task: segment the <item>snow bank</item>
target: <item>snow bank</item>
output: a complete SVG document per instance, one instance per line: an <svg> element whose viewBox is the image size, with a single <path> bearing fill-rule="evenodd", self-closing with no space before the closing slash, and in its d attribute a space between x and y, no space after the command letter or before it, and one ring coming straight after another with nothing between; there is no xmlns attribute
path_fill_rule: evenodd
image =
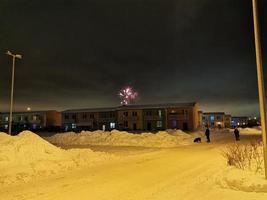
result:
<svg viewBox="0 0 267 200"><path fill-rule="evenodd" d="M64 150L56 147L35 134L29 131L25 131L16 136L11 136L4 133L0 135L0 184L6 184L15 183L21 181L26 182L34 177L42 176L56 173L62 171L70 169L74 167L93 164L101 160L107 159L108 155L104 153L96 153L89 149Z"/></svg>
<svg viewBox="0 0 267 200"><path fill-rule="evenodd" d="M179 130L167 131L159 131L157 134L151 133L134 134L122 131L114 130L110 132L96 131L92 132L88 131L83 131L80 133L66 132L68 133L60 133L50 137L46 138L49 141L54 144L63 145L100 145L121 146L131 146L154 147L175 147L181 145L185 145L192 144L194 138L189 134L185 133Z"/></svg>
<svg viewBox="0 0 267 200"><path fill-rule="evenodd" d="M254 127L256 128L238 128L238 129L240 132L240 134L245 134L243 135L248 134L261 134L262 132L260 128Z"/></svg>
<svg viewBox="0 0 267 200"><path fill-rule="evenodd" d="M267 193L267 182L264 178L264 174L256 174L250 171L246 170L237 169L233 167L227 167L229 168L223 170L219 178L218 176L216 181L218 185L219 185L223 188L227 188L246 192L258 192Z"/></svg>

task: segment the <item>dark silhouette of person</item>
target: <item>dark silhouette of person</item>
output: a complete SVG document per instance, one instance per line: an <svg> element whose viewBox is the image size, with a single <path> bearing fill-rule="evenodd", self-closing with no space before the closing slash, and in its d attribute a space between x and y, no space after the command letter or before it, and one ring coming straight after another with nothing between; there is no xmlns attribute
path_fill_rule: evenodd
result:
<svg viewBox="0 0 267 200"><path fill-rule="evenodd" d="M210 131L208 127L205 132L205 133L207 140L208 144L210 141Z"/></svg>
<svg viewBox="0 0 267 200"><path fill-rule="evenodd" d="M239 135L240 137L239 133L239 130L236 128L235 127L234 133L236 141L239 141L240 140Z"/></svg>

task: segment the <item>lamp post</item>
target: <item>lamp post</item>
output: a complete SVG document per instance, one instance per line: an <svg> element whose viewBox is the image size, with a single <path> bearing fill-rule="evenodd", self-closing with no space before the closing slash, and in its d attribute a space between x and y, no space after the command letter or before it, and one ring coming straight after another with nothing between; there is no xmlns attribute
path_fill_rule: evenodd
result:
<svg viewBox="0 0 267 200"><path fill-rule="evenodd" d="M253 10L254 27L255 43L256 58L257 70L258 85L259 95L260 112L261 120L262 133L263 145L264 161L265 177L267 180L267 140L266 113L265 94L264 85L264 81L262 63L261 43L260 38L260 33L258 17L258 9L257 0L252 0Z"/></svg>
<svg viewBox="0 0 267 200"><path fill-rule="evenodd" d="M11 91L10 106L9 121L9 125L8 134L12 135L11 134L12 128L12 119L13 103L13 97L14 87L14 83L15 67L15 60L16 58L21 59L22 59L22 55L17 54L13 54L9 51L7 51L6 54L12 57L12 76Z"/></svg>

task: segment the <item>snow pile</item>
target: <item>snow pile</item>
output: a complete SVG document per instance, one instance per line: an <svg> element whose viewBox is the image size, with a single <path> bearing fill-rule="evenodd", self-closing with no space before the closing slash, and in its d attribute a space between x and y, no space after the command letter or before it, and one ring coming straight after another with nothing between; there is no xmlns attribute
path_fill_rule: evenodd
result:
<svg viewBox="0 0 267 200"><path fill-rule="evenodd" d="M246 134L261 134L262 132L260 128L255 128L257 127L253 128L239 128L237 129L241 132L240 133L245 135Z"/></svg>
<svg viewBox="0 0 267 200"><path fill-rule="evenodd" d="M46 139L54 144L61 145L99 145L120 146L131 146L154 147L175 147L181 145L185 145L192 144L193 140L192 136L179 130L173 131L159 131L157 134L151 133L134 134L122 131L114 130L110 132L96 131L92 132L88 131L83 131L80 133L66 132L68 133L60 133L50 137Z"/></svg>
<svg viewBox="0 0 267 200"><path fill-rule="evenodd" d="M220 177L217 177L216 183L222 187L222 188L226 188L247 192L260 192L267 193L267 182L264 178L264 175L260 174L256 174L253 172L246 170L237 169L233 167L227 167L227 169L222 170Z"/></svg>
<svg viewBox="0 0 267 200"><path fill-rule="evenodd" d="M96 153L91 150L87 149L68 150L68 151L58 148L49 143L30 131L25 131L16 136L11 136L4 133L0 135L0 184L7 184L14 183L20 181L26 182L34 177L42 176L51 174L70 169L74 167L85 165L89 165L99 161L107 159L108 155L101 153Z"/></svg>

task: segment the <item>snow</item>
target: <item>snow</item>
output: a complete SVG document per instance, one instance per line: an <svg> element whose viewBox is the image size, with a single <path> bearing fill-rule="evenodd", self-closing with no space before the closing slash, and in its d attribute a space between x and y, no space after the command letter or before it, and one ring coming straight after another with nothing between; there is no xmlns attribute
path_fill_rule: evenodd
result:
<svg viewBox="0 0 267 200"><path fill-rule="evenodd" d="M187 145L192 144L193 140L193 136L184 132L180 130L159 131L158 133L147 133L135 134L122 131L114 130L110 132L96 131L92 132L88 131L83 131L80 133L69 132L65 133L60 133L46 139L54 144L63 145L98 145L119 146L131 146L154 147L176 147L182 145Z"/></svg>
<svg viewBox="0 0 267 200"><path fill-rule="evenodd" d="M221 154L226 145L236 144L232 132L211 130L211 143L206 143L204 139L199 145L192 142L192 138L204 135L203 131L190 134L184 133L178 130L174 131L169 130L155 134L151 133L133 134L118 131L108 132L90 132L58 134L53 137L45 139L56 141L60 145L72 144L83 145L83 149L74 149L64 150L49 143L33 133L28 131L20 133L17 137L4 134L0 134L0 199L11 200L70 200L74 199L85 200L89 199L104 200L116 199L125 200L174 200L178 199L189 200L207 200L211 199L226 200L248 200L255 199L260 200L267 199L267 183L262 174L256 173L249 170L241 170L233 167L227 166L227 162ZM249 134L241 133L241 140L237 144L247 144L251 140L257 140L262 137L251 129ZM105 152L95 152L88 148L93 144L98 146ZM126 155L117 152L126 148ZM149 150L139 151L140 148Z"/></svg>
<svg viewBox="0 0 267 200"><path fill-rule="evenodd" d="M5 185L21 181L26 182L35 177L40 176L44 176L84 165L88 165L92 162L96 162L100 160L100 158L104 159L108 156L100 153L96 153L89 149L77 150L69 150L67 151L56 147L35 134L29 131L25 131L16 136L11 136L4 133L0 134L0 172L1 170L0 179L0 185Z"/></svg>
<svg viewBox="0 0 267 200"><path fill-rule="evenodd" d="M261 128L257 127L253 127L255 128L239 128L240 133L243 134L261 134L262 133Z"/></svg>

